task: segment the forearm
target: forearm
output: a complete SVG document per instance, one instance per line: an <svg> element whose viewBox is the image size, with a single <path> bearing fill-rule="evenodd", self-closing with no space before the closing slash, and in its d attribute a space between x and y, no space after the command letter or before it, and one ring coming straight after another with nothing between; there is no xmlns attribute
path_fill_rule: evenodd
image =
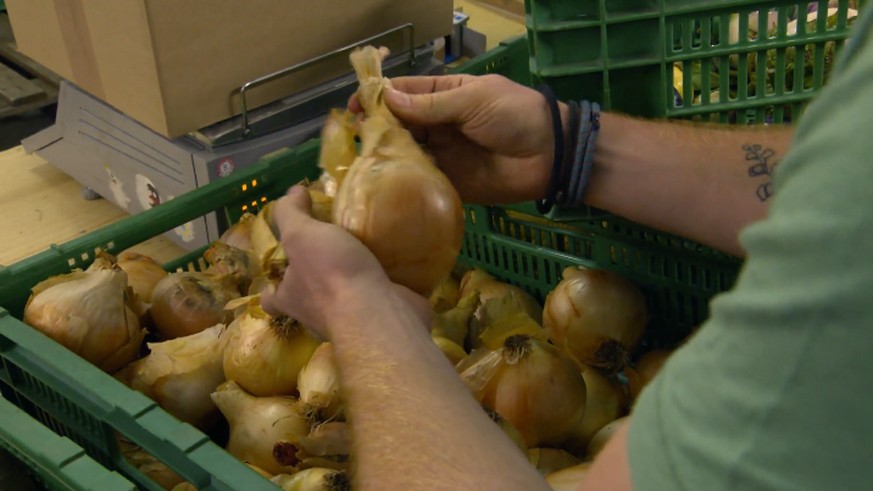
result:
<svg viewBox="0 0 873 491"><path fill-rule="evenodd" d="M772 194L772 173L775 166L787 151L793 132L791 127L704 127L682 123L647 121L606 113L601 116L601 128L597 144L592 176L586 195L586 203L654 228L680 235L738 256L745 256L737 237L745 226L764 217Z"/></svg>
<svg viewBox="0 0 873 491"><path fill-rule="evenodd" d="M431 340L426 329L407 303L394 294L368 292L345 301L342 313L332 320L329 328L344 389L347 416L352 424L354 457L353 466L356 489L499 489L528 491L548 488L524 455L486 415L472 397L446 358Z"/></svg>

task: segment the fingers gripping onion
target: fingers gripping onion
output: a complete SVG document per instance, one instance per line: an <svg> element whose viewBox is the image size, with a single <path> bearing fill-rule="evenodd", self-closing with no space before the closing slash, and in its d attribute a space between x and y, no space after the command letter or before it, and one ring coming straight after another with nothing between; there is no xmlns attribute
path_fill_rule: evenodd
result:
<svg viewBox="0 0 873 491"><path fill-rule="evenodd" d="M410 134L390 112L384 102L382 92L390 83L382 77L381 64L387 52L369 46L352 52L350 59L359 79L358 98L367 117L360 126L361 153L351 166L339 187L333 209L333 221L360 239L379 260L391 280L424 295L429 295L437 283L450 273L460 252L464 220L461 200L451 183L422 150Z"/></svg>
<svg viewBox="0 0 873 491"><path fill-rule="evenodd" d="M628 361L630 353L636 346L643 334L647 320L645 300L641 292L634 284L617 274L606 270L579 267L567 267L563 273L563 279L546 298L542 325L548 330L551 341L563 351L573 357L583 365L595 367L611 375L622 369Z"/></svg>

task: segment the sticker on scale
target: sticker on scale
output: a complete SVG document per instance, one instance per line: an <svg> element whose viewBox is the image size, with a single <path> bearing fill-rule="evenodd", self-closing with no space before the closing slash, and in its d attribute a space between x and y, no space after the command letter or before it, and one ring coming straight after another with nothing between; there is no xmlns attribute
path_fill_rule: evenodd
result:
<svg viewBox="0 0 873 491"><path fill-rule="evenodd" d="M161 204L161 199L159 191L151 181L146 177L140 174L136 174L135 179L135 190L138 201L143 210L147 210L152 208Z"/></svg>
<svg viewBox="0 0 873 491"><path fill-rule="evenodd" d="M226 177L232 173L235 169L235 164L232 158L226 157L217 162L216 167L217 173L219 177Z"/></svg>
<svg viewBox="0 0 873 491"><path fill-rule="evenodd" d="M108 176L109 182L109 188L113 196L114 202L127 212L131 199L124 190L124 183L119 180L113 173L108 165L104 165L104 169Z"/></svg>

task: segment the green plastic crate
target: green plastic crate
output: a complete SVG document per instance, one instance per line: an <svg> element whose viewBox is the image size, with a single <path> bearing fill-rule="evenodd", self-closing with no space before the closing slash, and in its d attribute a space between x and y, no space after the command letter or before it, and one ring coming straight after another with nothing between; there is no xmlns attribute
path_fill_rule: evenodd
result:
<svg viewBox="0 0 873 491"><path fill-rule="evenodd" d="M115 432L120 433L203 490L276 489L219 447L200 431L173 418L144 396L130 389L19 321L31 287L49 276L88 266L99 249L116 253L212 211L223 212L230 222L235 222L244 210L255 211L266 201L281 196L289 185L317 175L318 144L317 140L266 157L257 164L142 213L127 218L8 267L0 267L0 389L6 399L56 433L78 444L96 464L143 489L158 490L158 486L126 463L115 442ZM637 283L644 291L653 317L646 340L650 346L675 344L708 316L708 300L731 286L736 276L737 261L683 240L677 240L612 216L570 225L551 222L528 212L526 205L513 208L468 206L461 262L485 268L500 278L525 288L540 300L559 280L563 267L582 264L616 270ZM501 73L520 82L529 83L527 40L520 38L504 44L469 63L457 71L476 74ZM26 434L14 440L19 455L44 481L63 470L60 462L56 468L39 460L40 442ZM201 264L198 250L166 265L167 269ZM91 484L83 478L69 489L85 489ZM8 448L11 437L0 432L0 438Z"/></svg>
<svg viewBox="0 0 873 491"><path fill-rule="evenodd" d="M821 16L807 28L808 11L812 6L820 11L827 11L828 0L802 1L796 0L595 0L586 2L566 0L525 0L531 71L535 82L549 83L562 98L598 100L604 108L647 117L690 118L736 123L788 122L799 117L807 103L825 82L825 60L832 58L849 34L848 10L860 2L840 0L833 22ZM683 91L677 94L674 90L674 66L682 70ZM811 59L810 70L805 72L805 63L793 63L794 54L800 50ZM731 16L736 18L735 36L731 36ZM792 18L797 18L795 32L788 32ZM766 35L745 35L751 28Z"/></svg>

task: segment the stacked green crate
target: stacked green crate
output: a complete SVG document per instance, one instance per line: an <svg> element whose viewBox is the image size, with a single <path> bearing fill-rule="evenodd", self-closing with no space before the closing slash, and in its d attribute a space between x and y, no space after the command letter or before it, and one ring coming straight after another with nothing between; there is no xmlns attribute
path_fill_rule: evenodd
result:
<svg viewBox="0 0 873 491"><path fill-rule="evenodd" d="M833 58L849 34L859 2L842 0L829 9L827 0L718 0L703 2L696 0L599 0L584 2L561 0L526 0L530 66L535 82L549 83L562 98L585 98L598 101L607 109L648 117L689 118L735 123L785 122L797 119L813 95L825 84Z"/></svg>

